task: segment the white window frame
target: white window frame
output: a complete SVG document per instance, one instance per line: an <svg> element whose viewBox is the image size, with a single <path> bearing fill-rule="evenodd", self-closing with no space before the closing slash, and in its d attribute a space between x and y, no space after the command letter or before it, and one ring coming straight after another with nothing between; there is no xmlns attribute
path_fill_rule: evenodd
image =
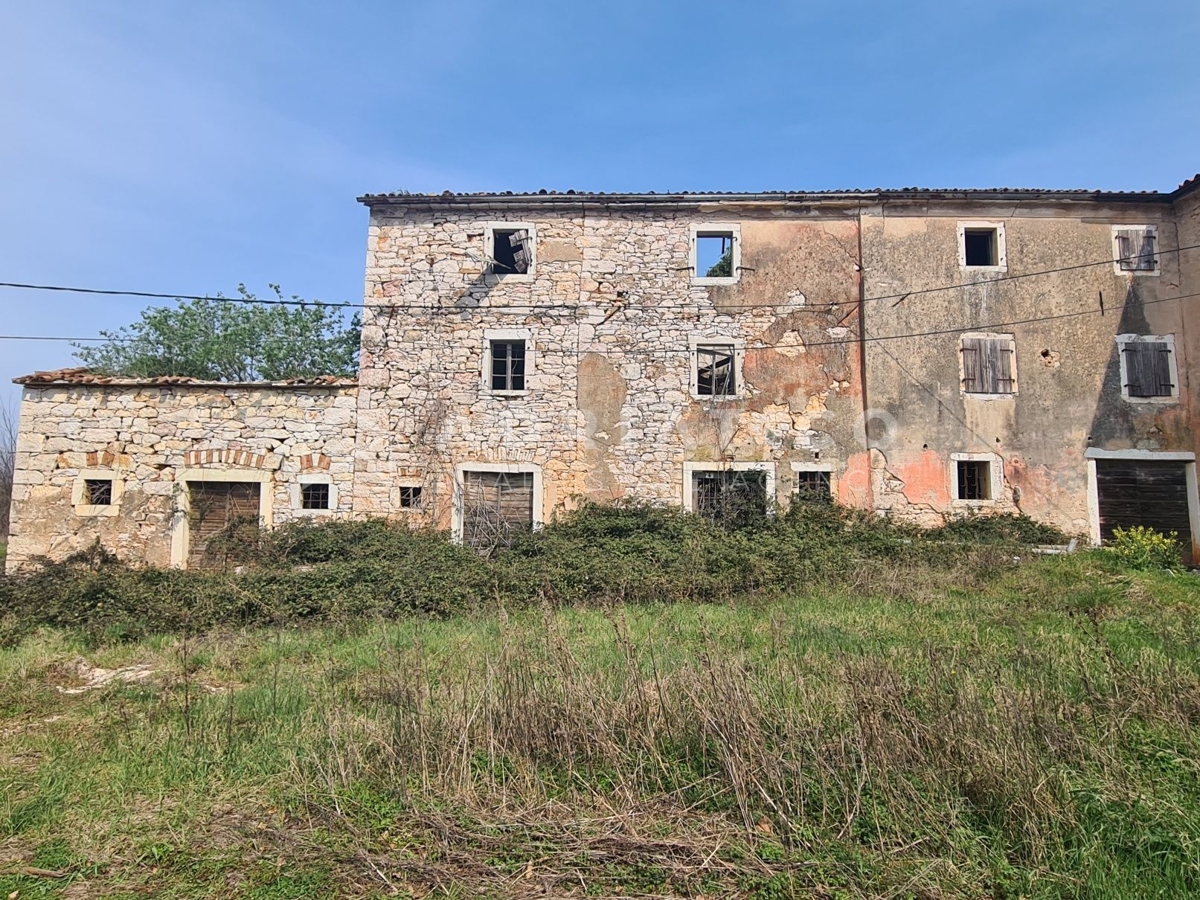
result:
<svg viewBox="0 0 1200 900"><path fill-rule="evenodd" d="M1152 335L1122 334L1116 336L1116 340L1120 366L1120 385L1122 398L1131 403L1166 404L1179 402L1179 382L1174 334L1156 336ZM1128 389L1127 355L1124 347L1133 342L1166 343L1169 349L1168 356L1169 372L1172 384L1172 391L1170 395L1144 397L1131 396Z"/></svg>
<svg viewBox="0 0 1200 900"><path fill-rule="evenodd" d="M719 335L706 335L694 334L689 336L689 393L694 400L719 402L737 400L746 397L746 388L743 372L744 368L745 340ZM735 390L734 394L702 395L698 393L698 348L725 346L733 348Z"/></svg>
<svg viewBox="0 0 1200 900"><path fill-rule="evenodd" d="M969 332L960 334L958 343L960 393L965 397L987 401L1003 400L1015 398L1019 392L1015 335L999 333ZM1011 371L1011 393L992 393L969 391L965 390L965 365L963 341L968 339L982 339L1007 341L1010 353Z"/></svg>
<svg viewBox="0 0 1200 900"><path fill-rule="evenodd" d="M828 474L830 497L831 501L836 502L837 498L837 478L834 468L831 464L819 462L791 462L790 467L793 474L803 472L823 472ZM798 493L799 487L799 479L794 477L790 497L794 497Z"/></svg>
<svg viewBox="0 0 1200 900"><path fill-rule="evenodd" d="M952 507L973 508L996 506L1002 496L1004 484L1004 461L998 454L987 452L955 452L950 454L949 477L950 495ZM985 500L968 500L959 498L958 462L989 462L990 498Z"/></svg>
<svg viewBox="0 0 1200 900"><path fill-rule="evenodd" d="M82 517L114 517L119 515L119 505L125 489L124 478L115 469L84 469L79 472L72 486L72 504L75 515ZM86 484L90 480L111 481L111 503L106 505L99 505L88 503Z"/></svg>
<svg viewBox="0 0 1200 900"><path fill-rule="evenodd" d="M728 471L760 471L766 473L765 488L768 515L773 512L776 498L776 466L774 462L759 462L747 461L743 462L721 461L684 461L683 466L683 506L686 511L693 512L693 476L699 472Z"/></svg>
<svg viewBox="0 0 1200 900"><path fill-rule="evenodd" d="M464 476L466 472L482 472L520 474L528 473L533 475L532 522L533 531L540 529L544 523L543 514L543 479L541 466L533 463L513 462L502 463L488 462L468 462L456 464L454 471L454 485L452 503L452 538L454 542L462 544L465 505Z"/></svg>
<svg viewBox="0 0 1200 900"><path fill-rule="evenodd" d="M960 268L970 272L1007 272L1007 257L1005 223L1000 221L966 220L958 222L957 227L958 255ZM968 266L966 259L966 231L982 229L994 229L996 233L996 244L997 264L988 266Z"/></svg>
<svg viewBox="0 0 1200 900"><path fill-rule="evenodd" d="M1111 226L1111 240L1113 256L1113 270L1118 275L1140 277L1157 277L1161 275L1162 269L1162 257L1159 242L1159 233L1157 225L1147 224L1120 224ZM1121 253L1118 238L1120 231L1139 230L1153 234L1155 239L1155 267L1151 270L1130 270L1122 269L1120 265Z"/></svg>
<svg viewBox="0 0 1200 900"><path fill-rule="evenodd" d="M326 473L308 473L298 475L296 481L289 485L289 490L293 515L300 517L313 517L328 516L338 511L338 490L330 475ZM302 486L306 484L323 484L329 486L329 506L325 509L303 509Z"/></svg>
<svg viewBox="0 0 1200 900"><path fill-rule="evenodd" d="M531 329L522 328L520 329L486 329L484 333L484 344L482 356L481 379L484 392L488 395L502 397L521 397L531 394L530 384L535 370L535 344ZM520 390L497 390L492 388L491 380L492 374L492 342L525 342L525 388Z"/></svg>
<svg viewBox="0 0 1200 900"><path fill-rule="evenodd" d="M1183 462L1185 466L1185 475L1188 498L1189 520L1194 552L1200 544L1200 504L1195 453L1186 451L1112 450L1089 448L1084 453L1088 468L1087 487L1087 496L1089 523L1089 537L1093 546L1101 545L1097 460L1116 460L1174 462Z"/></svg>
<svg viewBox="0 0 1200 900"><path fill-rule="evenodd" d="M269 529L273 527L274 494L274 472L252 469L213 470L193 468L177 470L175 479L176 487L174 512L172 517L170 563L173 568L186 568L190 539L190 528L189 524L190 500L188 485L193 482L260 482L260 497L259 520L262 528Z"/></svg>
<svg viewBox="0 0 1200 900"><path fill-rule="evenodd" d="M532 282L536 276L537 254L537 228L532 222L492 221L485 223L484 238L485 270L489 278L505 283L515 283ZM497 230L525 230L529 232L530 260L527 273L497 273L492 270L492 262L495 258L495 235Z"/></svg>
<svg viewBox="0 0 1200 900"><path fill-rule="evenodd" d="M742 254L741 228L739 223L714 222L712 223L694 223L690 226L689 257L689 270L692 283L698 285L719 285L736 283L740 278ZM699 275L697 270L698 258L698 237L719 236L725 234L731 235L733 246L731 276L709 277Z"/></svg>

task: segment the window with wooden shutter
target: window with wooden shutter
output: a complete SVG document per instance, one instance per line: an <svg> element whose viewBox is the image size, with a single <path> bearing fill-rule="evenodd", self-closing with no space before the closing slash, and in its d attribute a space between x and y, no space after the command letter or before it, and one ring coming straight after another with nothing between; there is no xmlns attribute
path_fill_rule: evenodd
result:
<svg viewBox="0 0 1200 900"><path fill-rule="evenodd" d="M962 337L960 349L962 360L962 383L964 393L999 395L1015 393L1014 340L1009 336L972 336Z"/></svg>
<svg viewBox="0 0 1200 900"><path fill-rule="evenodd" d="M516 225L507 226L497 225L489 227L487 234L487 249L489 256L488 273L496 276L531 275L534 261L533 236L531 227Z"/></svg>
<svg viewBox="0 0 1200 900"><path fill-rule="evenodd" d="M462 535L464 543L479 550L489 551L498 547L510 546L518 534L529 531L534 524L534 474L530 472L498 472L465 470L463 474L462 489Z"/></svg>
<svg viewBox="0 0 1200 900"><path fill-rule="evenodd" d="M1156 272L1158 267L1156 241L1156 230L1152 228L1122 228L1115 231L1118 268L1124 272Z"/></svg>
<svg viewBox="0 0 1200 900"><path fill-rule="evenodd" d="M1134 339L1123 342L1121 348L1125 378L1124 391L1130 398L1172 397L1176 394L1173 378L1172 349L1170 342Z"/></svg>

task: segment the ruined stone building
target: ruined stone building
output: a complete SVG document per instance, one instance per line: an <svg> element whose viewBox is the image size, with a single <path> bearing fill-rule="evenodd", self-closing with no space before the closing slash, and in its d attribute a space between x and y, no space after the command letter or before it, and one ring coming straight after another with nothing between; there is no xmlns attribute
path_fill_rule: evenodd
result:
<svg viewBox="0 0 1200 900"><path fill-rule="evenodd" d="M207 539L240 513L271 525L299 517L382 516L448 528L468 543L487 544L511 528L535 526L584 499L671 502L705 513L731 502L763 507L824 498L925 524L977 512L1020 512L1098 541L1118 525L1143 523L1177 532L1195 554L1200 528L1194 458L1200 438L1195 378L1200 372L1200 179L1169 193L1021 190L906 190L741 194L511 194L371 195L360 372L356 383L205 384L177 378L136 381L65 370L17 379L24 386L9 559L18 566L36 555L60 556L99 540L126 558L162 564L202 565Z"/></svg>

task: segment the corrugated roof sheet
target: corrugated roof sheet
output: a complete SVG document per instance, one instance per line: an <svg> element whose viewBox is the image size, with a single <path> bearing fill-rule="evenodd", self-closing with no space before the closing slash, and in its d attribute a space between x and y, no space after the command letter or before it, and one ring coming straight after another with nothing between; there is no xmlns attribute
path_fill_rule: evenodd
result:
<svg viewBox="0 0 1200 900"><path fill-rule="evenodd" d="M183 376L135 377L127 376L112 376L95 373L83 366L46 371L40 371L13 379L13 383L23 385L85 385L123 387L136 386L176 386L221 387L239 386L284 388L353 386L357 384L356 380L332 375L315 376L311 378L296 378L279 381L228 382L204 380Z"/></svg>

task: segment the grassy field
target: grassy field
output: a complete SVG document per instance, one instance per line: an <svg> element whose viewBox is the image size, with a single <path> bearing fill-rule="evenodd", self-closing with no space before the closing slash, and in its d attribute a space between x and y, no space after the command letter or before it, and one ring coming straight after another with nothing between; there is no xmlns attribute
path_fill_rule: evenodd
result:
<svg viewBox="0 0 1200 900"><path fill-rule="evenodd" d="M41 628L0 651L0 897L36 898L612 897L893 898L1189 897L1200 893L1200 578L1122 571L1098 553L1014 563L1008 558L934 570L902 564L864 569L845 585L805 586L706 603L486 606L457 614L174 634L113 643L76 629Z"/></svg>

